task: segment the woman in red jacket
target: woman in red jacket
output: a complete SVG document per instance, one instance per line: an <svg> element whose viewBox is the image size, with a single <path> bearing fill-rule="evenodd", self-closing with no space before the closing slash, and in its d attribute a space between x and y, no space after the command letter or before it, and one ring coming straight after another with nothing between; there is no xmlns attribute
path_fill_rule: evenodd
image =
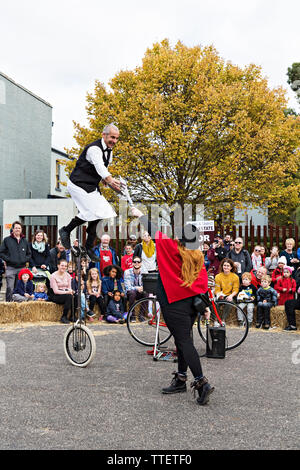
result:
<svg viewBox="0 0 300 470"><path fill-rule="evenodd" d="M198 352L194 346L191 333L197 314L193 306L193 300L195 295L207 292L207 275L205 267L203 254L199 249L199 233L195 227L188 223L183 229L183 235L173 240L162 234L137 208L132 208L132 215L140 218L140 222L156 241L156 249L159 274L157 289L157 295L165 321L174 338L178 357L178 370L175 374L170 386L162 389L162 393L167 394L186 392L187 370L189 366L194 377L194 381L191 385L198 393L197 404L205 405L214 389L203 374Z"/></svg>

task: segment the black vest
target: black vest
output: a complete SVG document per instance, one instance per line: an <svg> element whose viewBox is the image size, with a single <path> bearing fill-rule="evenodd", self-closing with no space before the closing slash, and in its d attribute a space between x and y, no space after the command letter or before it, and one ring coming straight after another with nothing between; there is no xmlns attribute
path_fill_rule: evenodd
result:
<svg viewBox="0 0 300 470"><path fill-rule="evenodd" d="M102 146L101 139L100 139L86 146L80 155L77 161L76 165L74 169L70 175L70 179L72 183L84 189L87 193L91 193L97 189L99 190L98 186L102 178L101 177L96 170L95 166L86 160L86 155L87 151L91 146L95 146L99 147L103 155L103 160L105 167L108 167L108 163L104 156L104 151Z"/></svg>

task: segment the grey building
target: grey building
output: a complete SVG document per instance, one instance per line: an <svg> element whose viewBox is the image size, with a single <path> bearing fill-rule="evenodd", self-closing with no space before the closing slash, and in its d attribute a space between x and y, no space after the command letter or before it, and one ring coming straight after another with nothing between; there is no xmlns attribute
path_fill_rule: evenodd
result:
<svg viewBox="0 0 300 470"><path fill-rule="evenodd" d="M51 145L52 123L52 106L5 75L0 72L0 225L3 225L3 201L15 199L46 199L51 192Z"/></svg>

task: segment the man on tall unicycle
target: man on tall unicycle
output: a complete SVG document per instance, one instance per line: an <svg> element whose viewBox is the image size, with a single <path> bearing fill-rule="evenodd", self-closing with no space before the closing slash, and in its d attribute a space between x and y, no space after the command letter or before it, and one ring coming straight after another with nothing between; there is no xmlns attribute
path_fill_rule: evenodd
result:
<svg viewBox="0 0 300 470"><path fill-rule="evenodd" d="M112 177L108 170L108 166L112 163L112 151L119 138L119 130L114 124L109 124L103 128L102 138L91 143L84 148L78 159L75 167L71 174L67 183L67 189L78 210L78 215L71 220L69 224L63 227L59 231L60 239L66 249L71 249L70 235L73 230L88 221L87 234L88 234L85 247L88 255L92 261L100 262L100 260L95 254L93 250L94 242L96 238L96 228L100 220L109 218L116 217L115 211L100 192L99 186L100 180L117 192L120 192L121 184L119 180Z"/></svg>

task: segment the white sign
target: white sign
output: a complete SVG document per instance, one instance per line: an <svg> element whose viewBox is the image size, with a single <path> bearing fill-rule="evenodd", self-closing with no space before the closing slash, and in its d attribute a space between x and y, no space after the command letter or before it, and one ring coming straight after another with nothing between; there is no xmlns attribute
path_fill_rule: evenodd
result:
<svg viewBox="0 0 300 470"><path fill-rule="evenodd" d="M204 221L199 220L195 221L188 222L186 223L190 223L196 226L200 232L214 232L215 228L214 227L214 220Z"/></svg>

